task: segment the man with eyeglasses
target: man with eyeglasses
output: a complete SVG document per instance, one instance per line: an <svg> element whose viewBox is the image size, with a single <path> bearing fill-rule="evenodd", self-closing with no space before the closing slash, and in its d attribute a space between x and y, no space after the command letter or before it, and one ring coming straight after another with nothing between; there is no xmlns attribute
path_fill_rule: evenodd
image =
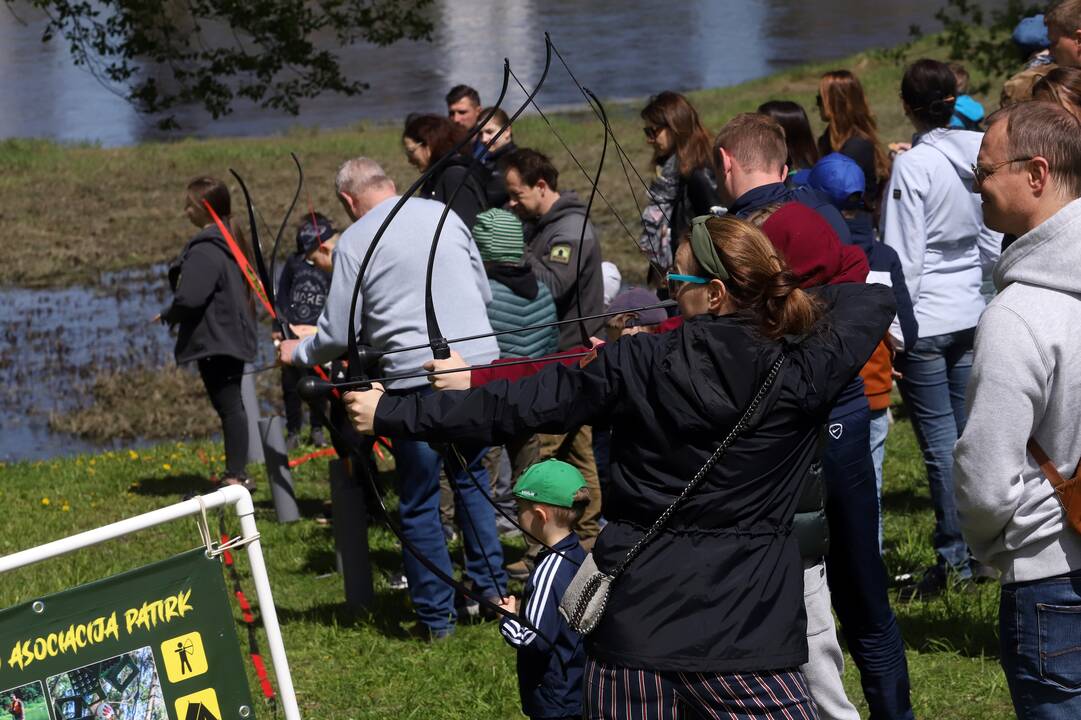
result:
<svg viewBox="0 0 1081 720"><path fill-rule="evenodd" d="M971 377L968 386L968 422L955 450L955 491L963 535L975 557L1001 571L1000 631L1001 659L1018 718L1055 720L1081 716L1081 561L1081 522L1071 523L1081 512L1064 483L1077 482L1081 449L1081 179L1081 124L1063 108L1052 103L1028 102L992 114L973 172L988 227L1018 236L993 269L997 295L978 320Z"/></svg>

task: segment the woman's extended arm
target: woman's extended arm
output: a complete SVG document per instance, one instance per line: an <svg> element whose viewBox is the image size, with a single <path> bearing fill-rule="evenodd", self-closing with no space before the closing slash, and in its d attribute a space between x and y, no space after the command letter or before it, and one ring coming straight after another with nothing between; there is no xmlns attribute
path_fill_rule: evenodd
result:
<svg viewBox="0 0 1081 720"><path fill-rule="evenodd" d="M360 432L394 436L405 436L428 441L470 441L488 443L499 443L527 432L565 432L607 414L622 395L623 374L619 362L627 344L616 343L624 348L604 347L586 366L551 364L534 375L515 382L497 381L470 390L396 396L373 392L348 393L346 399L351 418Z"/></svg>

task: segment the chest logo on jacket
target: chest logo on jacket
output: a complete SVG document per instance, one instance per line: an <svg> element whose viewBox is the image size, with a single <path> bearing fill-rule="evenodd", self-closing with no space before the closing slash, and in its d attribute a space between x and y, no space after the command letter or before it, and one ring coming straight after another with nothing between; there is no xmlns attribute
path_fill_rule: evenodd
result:
<svg viewBox="0 0 1081 720"><path fill-rule="evenodd" d="M839 423L833 423L828 426L828 432L831 437L836 440L841 438L843 431L843 424Z"/></svg>

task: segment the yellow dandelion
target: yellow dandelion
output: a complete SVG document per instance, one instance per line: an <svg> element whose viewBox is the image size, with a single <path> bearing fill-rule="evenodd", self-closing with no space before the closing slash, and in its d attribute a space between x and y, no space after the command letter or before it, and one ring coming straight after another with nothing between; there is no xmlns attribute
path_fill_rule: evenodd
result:
<svg viewBox="0 0 1081 720"><path fill-rule="evenodd" d="M41 505L46 506L50 505L50 499L47 497L43 497L41 500Z"/></svg>
<svg viewBox="0 0 1081 720"><path fill-rule="evenodd" d="M70 510L70 505L66 504L64 504L60 509L64 512L69 512Z"/></svg>
<svg viewBox="0 0 1081 720"><path fill-rule="evenodd" d="M163 463L161 467L165 470L171 470L172 468L171 464L169 463Z"/></svg>
<svg viewBox="0 0 1081 720"><path fill-rule="evenodd" d="M135 451L133 450L129 450L129 458L132 460L136 460L139 458L139 454Z"/></svg>

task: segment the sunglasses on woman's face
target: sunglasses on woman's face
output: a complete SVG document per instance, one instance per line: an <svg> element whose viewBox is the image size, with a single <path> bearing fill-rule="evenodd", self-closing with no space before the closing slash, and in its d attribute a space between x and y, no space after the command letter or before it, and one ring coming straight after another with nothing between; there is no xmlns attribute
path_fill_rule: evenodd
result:
<svg viewBox="0 0 1081 720"><path fill-rule="evenodd" d="M664 127L650 126L646 126L648 127L643 127L643 131L647 140L652 141L656 140L657 136L665 129Z"/></svg>
<svg viewBox="0 0 1081 720"><path fill-rule="evenodd" d="M688 284L702 285L710 283L710 279L699 276L675 273L667 273L666 277L668 288L670 298L676 298L681 290Z"/></svg>

